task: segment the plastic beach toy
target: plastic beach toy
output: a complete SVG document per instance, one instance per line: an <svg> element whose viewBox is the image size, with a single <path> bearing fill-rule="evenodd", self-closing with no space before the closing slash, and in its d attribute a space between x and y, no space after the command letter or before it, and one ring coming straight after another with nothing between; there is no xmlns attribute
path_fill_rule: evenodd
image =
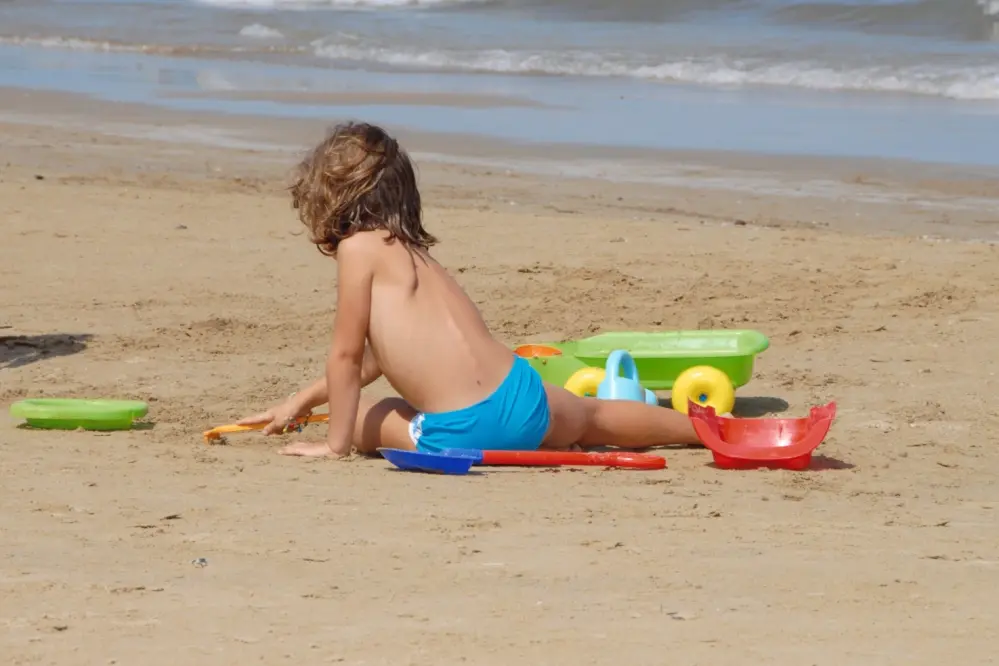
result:
<svg viewBox="0 0 999 666"><path fill-rule="evenodd" d="M561 350L553 346L540 344L523 344L514 349L515 354L524 358L545 358L562 355Z"/></svg>
<svg viewBox="0 0 999 666"><path fill-rule="evenodd" d="M711 407L718 413L724 414L731 412L735 404L735 389L732 382L724 372L712 366L696 366L686 370L678 376L671 391L671 402L675 410L682 413L687 413L688 403L694 403L704 407Z"/></svg>
<svg viewBox="0 0 999 666"><path fill-rule="evenodd" d="M497 451L466 449L449 449L439 453L427 453L385 448L378 448L380 454L399 469L460 475L468 473L473 465L500 466L538 466L542 467L565 466L592 466L613 467L648 470L666 468L666 460L662 456L620 452L598 453L539 451Z"/></svg>
<svg viewBox="0 0 999 666"><path fill-rule="evenodd" d="M609 400L629 400L643 402L652 405L658 405L658 398L653 392L642 387L634 359L625 350L614 350L608 357L605 371L598 368L580 368L563 386L571 392L579 396L595 394L597 398Z"/></svg>
<svg viewBox="0 0 999 666"><path fill-rule="evenodd" d="M643 386L654 391L669 390L684 371L695 366L709 366L719 369L727 375L735 388L750 382L756 356L768 348L769 340L763 333L753 330L681 330L676 331L641 332L635 331L610 332L572 341L558 342L539 342L533 346L552 348L561 352L560 356L540 356L529 353L521 353L547 382L563 386L574 373L583 367L604 368L610 354L615 350L626 350L634 359Z"/></svg>
<svg viewBox="0 0 999 666"><path fill-rule="evenodd" d="M581 397L589 395L595 396L598 388L604 380L606 376L606 370L602 368L586 367L581 367L570 376L564 384L564 388L575 395Z"/></svg>
<svg viewBox="0 0 999 666"><path fill-rule="evenodd" d="M631 355L622 350L615 350L609 355L606 366L606 376L597 388L597 398L613 400L632 400L657 405L659 400L652 392L645 389L641 386L636 365Z"/></svg>
<svg viewBox="0 0 999 666"><path fill-rule="evenodd" d="M206 442L210 442L214 440L220 440L224 435L247 432L258 430L262 430L268 424L239 425L230 424L216 427L203 433L203 436ZM310 423L327 422L329 417L328 414L317 414L296 420L293 428L301 430L301 426Z"/></svg>
<svg viewBox="0 0 999 666"><path fill-rule="evenodd" d="M701 406L692 402L689 406L688 415L701 442L712 451L715 464L720 468L731 469L746 469L764 467L794 470L804 470L810 465L813 452L826 437L836 413L836 403L832 402L824 406L811 408L808 418L770 418L750 419L719 417L713 408Z"/></svg>
<svg viewBox="0 0 999 666"><path fill-rule="evenodd" d="M74 430L80 428L88 430L105 431L126 430L131 428L135 420L144 417L148 412L148 405L142 401L37 398L22 400L11 405L10 414L16 418L24 419L29 427L44 429Z"/></svg>
<svg viewBox="0 0 999 666"><path fill-rule="evenodd" d="M475 457L454 455L435 454L397 449L379 448L379 453L392 464L401 470L430 472L451 475L460 475L467 474L476 462Z"/></svg>

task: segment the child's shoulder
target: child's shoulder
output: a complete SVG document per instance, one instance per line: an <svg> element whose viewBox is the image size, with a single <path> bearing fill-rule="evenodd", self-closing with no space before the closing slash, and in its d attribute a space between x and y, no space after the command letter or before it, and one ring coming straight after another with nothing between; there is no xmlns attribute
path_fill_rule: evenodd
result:
<svg viewBox="0 0 999 666"><path fill-rule="evenodd" d="M357 231L341 241L338 250L338 260L364 258L371 259L385 254L391 244L389 233L379 229L367 231Z"/></svg>
<svg viewBox="0 0 999 666"><path fill-rule="evenodd" d="M356 232L340 243L337 255L340 271L372 273L377 273L385 270L394 271L396 266L403 264L412 266L412 253L427 257L429 256L425 250L412 248L403 241L395 237L388 231L377 229Z"/></svg>
<svg viewBox="0 0 999 666"><path fill-rule="evenodd" d="M404 241L394 236L391 232L381 229L374 229L355 232L341 242L341 255L344 251L354 256L392 256L404 252L409 252L412 248Z"/></svg>
<svg viewBox="0 0 999 666"><path fill-rule="evenodd" d="M382 229L374 229L370 230L362 230L356 231L346 238L341 241L342 246L346 248L351 248L355 251L370 251L387 243L391 236L390 233Z"/></svg>

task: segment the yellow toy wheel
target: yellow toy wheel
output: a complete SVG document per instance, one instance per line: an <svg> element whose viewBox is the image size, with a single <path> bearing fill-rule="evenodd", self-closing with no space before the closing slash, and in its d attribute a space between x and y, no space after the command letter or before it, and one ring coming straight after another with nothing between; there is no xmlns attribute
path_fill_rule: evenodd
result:
<svg viewBox="0 0 999 666"><path fill-rule="evenodd" d="M565 382L564 388L575 395L583 398L587 395L596 396L598 386L604 380L606 373L605 369L592 367L586 367L578 370Z"/></svg>
<svg viewBox="0 0 999 666"><path fill-rule="evenodd" d="M719 369L709 366L696 366L685 370L676 380L672 388L671 401L674 409L684 414L688 413L688 400L704 406L709 406L714 408L717 414L730 413L735 403L735 389L728 375Z"/></svg>

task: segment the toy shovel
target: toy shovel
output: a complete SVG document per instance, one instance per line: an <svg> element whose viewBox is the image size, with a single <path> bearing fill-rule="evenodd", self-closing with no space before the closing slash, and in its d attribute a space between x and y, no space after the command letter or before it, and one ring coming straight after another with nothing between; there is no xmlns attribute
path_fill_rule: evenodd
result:
<svg viewBox="0 0 999 666"><path fill-rule="evenodd" d="M473 465L499 466L536 466L545 467L568 466L598 466L650 470L666 468L666 458L655 455L620 452L597 453L542 451L515 451L460 449L448 449L438 453L418 452L386 448L378 448L379 453L399 469L459 475L468 473Z"/></svg>

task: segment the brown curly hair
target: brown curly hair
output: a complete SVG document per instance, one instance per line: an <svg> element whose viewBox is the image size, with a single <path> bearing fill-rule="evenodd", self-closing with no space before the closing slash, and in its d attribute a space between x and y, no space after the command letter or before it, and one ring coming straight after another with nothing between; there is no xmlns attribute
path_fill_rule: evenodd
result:
<svg viewBox="0 0 999 666"><path fill-rule="evenodd" d="M298 209L299 218L309 231L311 240L324 255L335 256L340 242L359 231L384 230L390 234L388 241L398 240L409 246L427 249L437 243L437 239L423 228L421 201L414 169L409 156L387 132L375 125L353 122L336 125L297 167L291 191L294 208Z"/></svg>

